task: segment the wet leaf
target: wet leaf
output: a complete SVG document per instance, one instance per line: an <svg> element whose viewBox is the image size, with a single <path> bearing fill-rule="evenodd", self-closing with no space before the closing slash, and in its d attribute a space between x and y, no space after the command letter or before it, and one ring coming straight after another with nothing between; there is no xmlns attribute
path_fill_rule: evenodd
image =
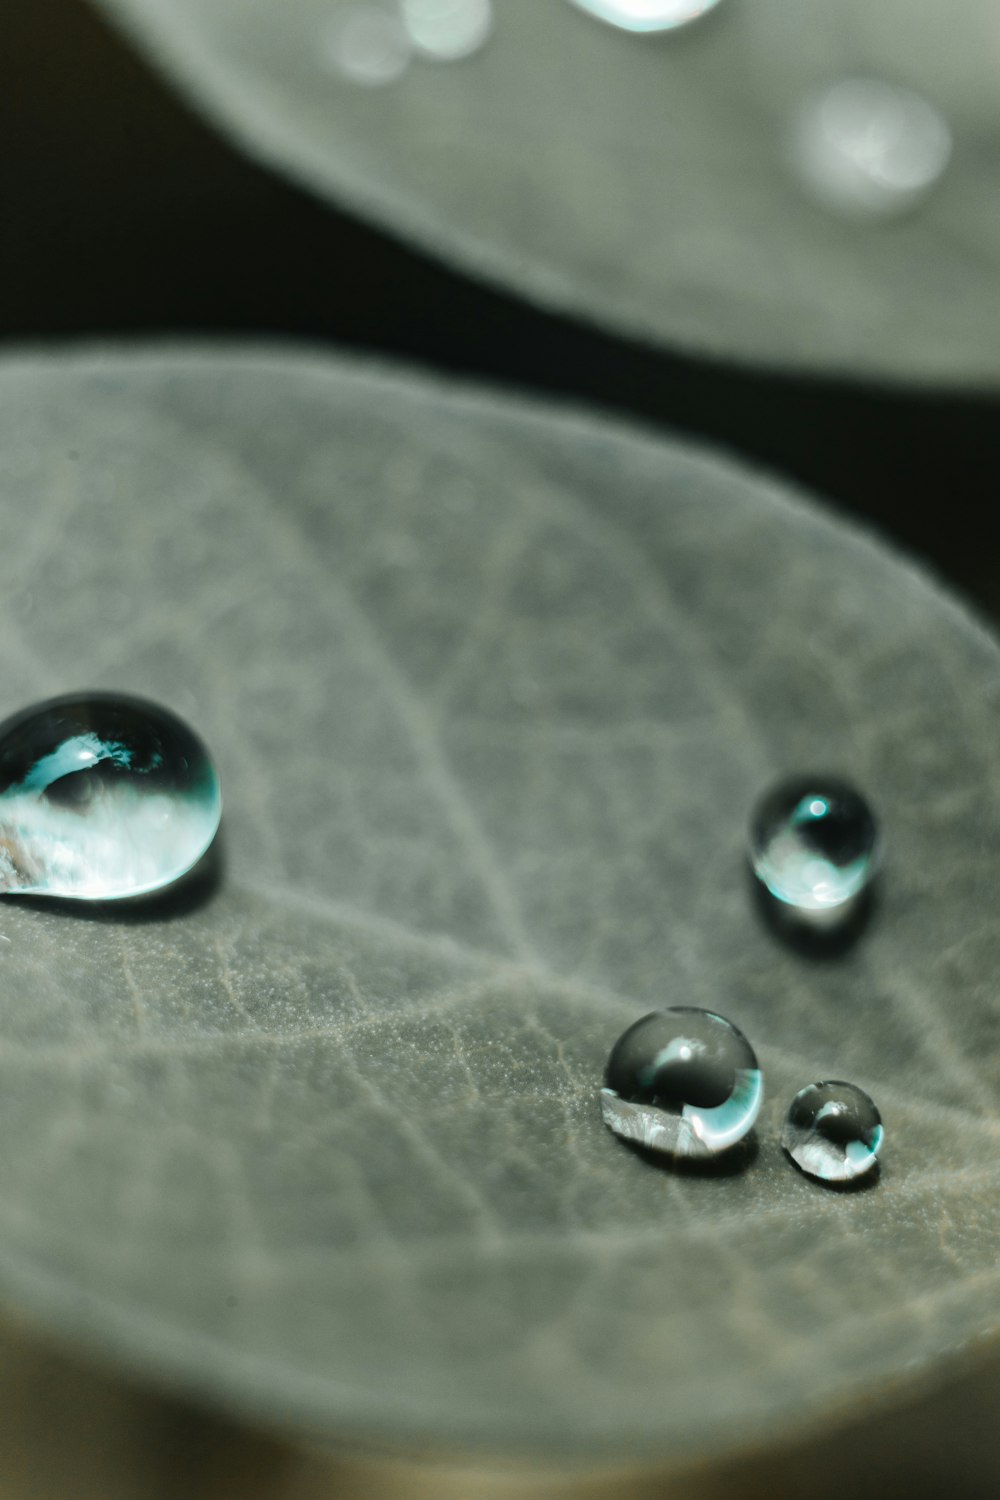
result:
<svg viewBox="0 0 1000 1500"><path fill-rule="evenodd" d="M97 0L187 96L252 155L476 274L535 300L627 334L716 356L862 377L996 384L1000 376L1000 199L993 189L998 140L995 8L991 0L960 0L950 7L924 0L798 1L791 16L785 0L727 3L686 31L651 37L616 32L562 0L498 0L495 36L476 56L449 65L419 59L390 87L360 87L330 66L330 26L355 8L391 10L387 0ZM855 222L814 204L786 160L802 100L835 79L860 74L917 92L942 113L956 144L944 178L925 204L897 223Z"/></svg>
<svg viewBox="0 0 1000 1500"><path fill-rule="evenodd" d="M947 1374L954 1354L1000 1324L997 879L1000 674L996 649L958 607L885 549L735 464L604 424L302 357L159 354L8 359L0 372L0 519L4 541L0 712L75 686L143 691L190 718L217 752L228 804L223 868L167 902L91 911L12 899L0 904L0 1287L47 1326L236 1409L318 1434L599 1456L695 1458L871 1408L912 1377ZM755 1041L768 1081L757 1158L741 1175L671 1175L638 1158L603 1128L595 1094L609 1046L626 1023L656 1005L683 1003L721 1009ZM838 962L816 963L782 947L755 920L741 849L748 806L768 778L809 764L834 768L863 786L882 816L889 848L882 903L866 938ZM775 1142L786 1101L802 1083L824 1075L854 1079L880 1103L888 1132L882 1180L867 1192L833 1194L788 1168Z"/></svg>

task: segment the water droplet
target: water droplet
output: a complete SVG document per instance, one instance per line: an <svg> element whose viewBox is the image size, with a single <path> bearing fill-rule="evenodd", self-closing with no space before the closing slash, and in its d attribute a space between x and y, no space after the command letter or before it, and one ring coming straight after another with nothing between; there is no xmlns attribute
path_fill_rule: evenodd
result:
<svg viewBox="0 0 1000 1500"><path fill-rule="evenodd" d="M368 87L386 86L402 78L412 59L412 45L400 15L373 4L354 6L330 20L323 31L321 53L329 69L353 83Z"/></svg>
<svg viewBox="0 0 1000 1500"><path fill-rule="evenodd" d="M791 161L805 187L820 201L844 215L867 219L892 218L918 205L942 175L951 156L952 140L948 125L936 109L920 96L879 79L851 76L809 96L799 110L791 134Z"/></svg>
<svg viewBox="0 0 1000 1500"><path fill-rule="evenodd" d="M614 1045L608 1062L601 1097L603 1120L616 1135L650 1149L685 1158L708 1158L728 1149L744 1137L756 1121L763 1095L763 1079L753 1049L740 1031L722 1016L697 1008L679 1007L653 1012L630 1026Z"/></svg>
<svg viewBox="0 0 1000 1500"><path fill-rule="evenodd" d="M782 1146L794 1163L805 1173L824 1182L843 1183L864 1176L875 1167L883 1139L883 1129L879 1112L871 1098L857 1086L841 1081L827 1081L808 1085L796 1095L789 1108L781 1139Z"/></svg>
<svg viewBox="0 0 1000 1500"><path fill-rule="evenodd" d="M720 0L571 0L578 8L619 29L635 33L648 33L674 29L690 23L716 7Z"/></svg>
<svg viewBox="0 0 1000 1500"><path fill-rule="evenodd" d="M0 725L0 893L45 895L94 900L115 899L149 893L172 883L194 866L212 843L221 818L221 794L216 771L200 739L170 711L144 700L107 692L57 698L27 709Z"/></svg>
<svg viewBox="0 0 1000 1500"><path fill-rule="evenodd" d="M752 869L764 888L789 913L813 929L837 928L855 914L860 900L870 886L878 864L878 835L875 820L866 802L846 783L825 775L801 775L782 782L760 800L751 819L749 849Z"/></svg>
<svg viewBox="0 0 1000 1500"><path fill-rule="evenodd" d="M425 56L441 61L455 61L472 55L485 45L493 31L493 8L491 0L400 0L402 18L414 48Z"/></svg>

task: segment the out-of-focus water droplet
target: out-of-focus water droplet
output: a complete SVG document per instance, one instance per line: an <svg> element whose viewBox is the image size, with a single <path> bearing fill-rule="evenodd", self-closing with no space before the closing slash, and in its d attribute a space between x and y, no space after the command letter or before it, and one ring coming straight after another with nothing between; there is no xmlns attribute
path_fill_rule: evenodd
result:
<svg viewBox="0 0 1000 1500"><path fill-rule="evenodd" d="M867 219L891 218L908 211L921 202L944 172L952 153L952 132L937 109L917 94L879 79L851 76L810 95L798 111L791 134L791 158L802 183L813 196L844 215Z"/></svg>
<svg viewBox="0 0 1000 1500"><path fill-rule="evenodd" d="M456 61L474 54L484 46L492 33L494 18L492 0L400 0L401 15L413 47L422 55L439 61Z"/></svg>
<svg viewBox="0 0 1000 1500"><path fill-rule="evenodd" d="M792 916L816 930L836 928L855 914L859 901L870 886L878 867L879 841L875 819L865 800L848 784L826 775L800 775L780 783L760 800L752 815L749 834L749 854L752 870L767 892Z"/></svg>
<svg viewBox="0 0 1000 1500"><path fill-rule="evenodd" d="M696 20L718 5L721 0L570 0L580 9L621 30L636 33L648 33L675 29Z"/></svg>
<svg viewBox="0 0 1000 1500"><path fill-rule="evenodd" d="M749 1132L758 1116L763 1094L763 1080L754 1051L744 1035L733 1024L715 1013L691 1007L678 1007L651 1013L628 1028L615 1044L608 1061L601 1097L603 1121L621 1138L678 1158L710 1158L734 1146Z"/></svg>
<svg viewBox="0 0 1000 1500"><path fill-rule="evenodd" d="M221 794L217 773L201 740L172 712L144 700L116 694L93 693L54 699L23 711L0 725L0 893L43 895L92 900L120 899L156 891L174 882L194 866L211 845L221 818Z"/></svg>
<svg viewBox="0 0 1000 1500"><path fill-rule="evenodd" d="M375 87L389 85L402 77L412 61L412 42L398 10L373 4L359 4L331 18L322 33L322 56L329 70L360 86Z"/></svg>
<svg viewBox="0 0 1000 1500"><path fill-rule="evenodd" d="M794 1163L805 1173L824 1182L842 1183L854 1180L871 1172L876 1165L883 1139L883 1129L880 1114L872 1099L857 1086L841 1081L827 1081L808 1085L797 1094L790 1105L781 1137L782 1146Z"/></svg>

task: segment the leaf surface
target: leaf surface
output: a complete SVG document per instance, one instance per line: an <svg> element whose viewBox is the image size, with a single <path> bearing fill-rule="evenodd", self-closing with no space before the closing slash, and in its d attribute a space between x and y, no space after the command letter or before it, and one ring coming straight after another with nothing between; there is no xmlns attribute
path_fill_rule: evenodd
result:
<svg viewBox="0 0 1000 1500"><path fill-rule="evenodd" d="M562 0L498 0L495 36L478 55L452 65L418 60L390 88L359 87L329 64L329 30L353 10L392 9L381 0L96 0L195 104L254 156L472 272L539 302L629 335L717 357L866 378L996 385L1000 376L1000 199L994 190L998 137L994 0L886 0L875 8L864 0L798 0L791 14L786 0L726 1L690 30L650 37L616 32ZM838 78L861 74L915 91L941 112L955 138L951 165L926 203L897 223L854 222L813 203L787 162L794 123L806 98Z"/></svg>
<svg viewBox="0 0 1000 1500"><path fill-rule="evenodd" d="M4 542L0 685L3 712L77 686L144 692L187 716L216 750L226 795L225 862L218 883L134 910L0 903L0 1286L48 1325L237 1408L320 1434L612 1456L700 1457L871 1405L918 1370L929 1376L1000 1321L997 882L1000 673L996 648L956 605L884 548L735 464L608 424L307 358L191 352L8 359L0 372L0 520ZM626 1023L660 1004L705 1005L730 1016L756 1043L768 1086L757 1158L742 1175L680 1177L647 1164L604 1130L596 1096L607 1051ZM742 866L746 812L765 781L805 766L832 767L864 787L883 819L889 849L882 903L866 939L839 962L816 964L778 945L756 920ZM881 1104L887 1131L884 1172L874 1190L836 1195L786 1165L775 1142L788 1098L824 1075L856 1080Z"/></svg>

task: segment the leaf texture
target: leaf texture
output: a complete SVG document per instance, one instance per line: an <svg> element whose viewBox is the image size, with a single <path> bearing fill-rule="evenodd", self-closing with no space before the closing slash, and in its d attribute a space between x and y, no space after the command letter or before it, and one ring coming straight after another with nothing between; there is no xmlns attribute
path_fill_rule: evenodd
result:
<svg viewBox="0 0 1000 1500"><path fill-rule="evenodd" d="M96 0L191 100L257 158L473 272L523 295L628 335L723 358L866 378L996 385L1000 376L1000 201L993 188L1000 122L995 105L996 27L993 0L887 0L875 8L863 0L798 0L791 15L786 0L727 1L690 31L651 37L617 33L562 0L499 0L495 37L477 56L451 65L417 61L391 88L362 88L331 71L324 39L332 22L360 6L356 0ZM944 115L956 142L943 182L918 212L889 225L852 222L813 204L787 163L792 124L806 96L842 76L884 77L925 97Z"/></svg>
<svg viewBox="0 0 1000 1500"><path fill-rule="evenodd" d="M0 370L0 518L4 543L0 684L3 711L76 686L146 692L187 716L216 750L227 800L224 867L216 884L133 910L0 903L0 1286L37 1319L223 1403L311 1433L609 1457L703 1457L866 1409L918 1374L931 1380L1000 1323L997 880L1000 677L996 648L952 601L886 549L733 463L607 424L309 358L208 351L9 358ZM627 1022L663 1003L718 1008L755 1041L767 1079L756 1161L733 1177L672 1175L625 1149L602 1127L596 1093L608 1049ZM867 937L840 961L816 964L778 945L756 920L742 867L746 811L766 780L804 766L833 767L865 788L883 819L889 849L882 902ZM873 1190L835 1195L789 1169L775 1142L786 1102L801 1084L821 1076L850 1077L876 1096L888 1127L884 1171Z"/></svg>

